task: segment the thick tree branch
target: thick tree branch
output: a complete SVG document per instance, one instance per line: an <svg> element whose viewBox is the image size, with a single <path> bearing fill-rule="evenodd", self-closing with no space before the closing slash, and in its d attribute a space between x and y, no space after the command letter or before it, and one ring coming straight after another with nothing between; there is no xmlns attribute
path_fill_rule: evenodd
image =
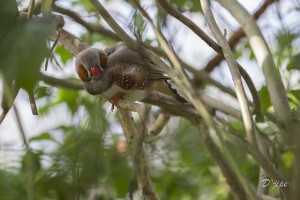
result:
<svg viewBox="0 0 300 200"><path fill-rule="evenodd" d="M124 133L128 146L132 161L134 166L138 181L138 187L142 192L143 195L146 200L157 200L159 199L157 195L155 193L151 182L149 168L143 146L143 135L137 131L136 127L135 126L131 115L130 112L122 109L119 109L119 114L121 123Z"/></svg>

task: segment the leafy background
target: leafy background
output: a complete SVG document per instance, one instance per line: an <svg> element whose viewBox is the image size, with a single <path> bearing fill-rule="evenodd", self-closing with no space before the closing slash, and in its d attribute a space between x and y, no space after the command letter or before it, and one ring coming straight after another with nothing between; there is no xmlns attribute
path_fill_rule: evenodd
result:
<svg viewBox="0 0 300 200"><path fill-rule="evenodd" d="M23 106L27 106L27 97L24 91L34 89L42 124L25 125L30 150L25 150L17 139L17 144L10 142L15 140L3 140L8 142L1 142L0 161L0 197L4 200L27 199L124 199L127 194L137 189L135 176L117 115L109 111L109 104L103 100L90 96L86 92L49 86L38 80L40 72L71 78L78 80L73 71L73 56L59 45L55 49L54 57L50 58L49 70L44 71L45 58L49 52L49 47L54 43L47 40L54 28L52 20L44 16L30 21L12 21L13 14L5 12L5 6L0 13L1 26L0 49L1 78L9 80L15 78L23 89L19 97L22 102L17 104L22 118L32 117L23 112ZM228 186L219 169L205 149L191 124L183 118L173 117L158 137L144 143L149 160L153 184L161 199L181 199L185 200L202 199L233 199ZM286 85L291 106L295 111L299 111L300 101L299 78L299 23L295 16L299 17L299 3L295 1L282 0L270 7L258 21L269 43L277 65L281 72ZM200 68L214 55L207 45L195 40L193 35L183 38L187 29L170 18L155 2L144 3L152 16L180 54L186 59ZM158 43L140 14L127 2L114 0L106 0L105 3L117 20L130 34L151 44ZM241 40L235 52L241 63L251 67L247 68L254 79L262 102L262 112L272 110L269 96L246 40ZM270 121L259 124L272 143L278 156L273 160L286 176L293 160L293 156L288 149L276 148L276 141L281 139L276 134L277 128ZM94 7L86 0L74 0L70 1L56 0L53 4L72 10L88 22L108 27L96 13ZM87 30L65 15L66 28L89 43L99 47L111 45L119 42L109 37ZM257 184L259 167L252 158L235 147L231 147L234 157L253 185ZM202 24L203 18L199 1L193 0L173 0L179 10ZM224 63L212 73L212 77L219 79L224 84L233 87ZM0 127L1 138L5 138L12 134L16 135L19 131L8 126L9 121L5 121ZM238 25L229 17L225 19L218 17L220 25L234 31ZM244 134L242 123L229 117L224 117L228 122L240 135ZM208 94L216 95L215 89L206 85L204 89ZM29 5L27 1L17 1L20 10ZM41 132L36 132L35 127L46 126ZM140 126L143 122L136 115L135 120ZM221 96L225 102L231 99L226 96ZM270 192L280 195L276 188ZM151 111L155 112L160 108L152 107ZM213 4L213 8L219 8L217 4ZM199 52L199 43L203 46ZM263 1L256 1L257 6ZM228 16L223 10L222 14Z"/></svg>

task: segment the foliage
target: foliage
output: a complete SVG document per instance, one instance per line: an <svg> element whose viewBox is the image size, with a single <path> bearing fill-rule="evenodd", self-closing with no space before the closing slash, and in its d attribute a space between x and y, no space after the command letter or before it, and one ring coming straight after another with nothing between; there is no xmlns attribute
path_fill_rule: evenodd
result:
<svg viewBox="0 0 300 200"><path fill-rule="evenodd" d="M20 159L12 161L15 167L0 164L0 197L4 200L27 199L56 199L60 200L77 199L124 199L132 194L137 195L137 183L136 176L124 137L120 131L120 122L116 112L110 113L106 102L88 94L84 91L45 85L40 79L43 63L49 54L49 48L47 42L55 28L53 18L39 16L35 19L27 20L20 18L16 18L17 12L5 7L0 12L0 74L3 80L9 84L18 83L20 87L28 91L34 90L34 95L39 104L39 116L46 117L57 108L68 113L70 124L60 124L53 128L28 139L30 148L23 151ZM155 190L162 199L174 200L215 199L235 199L228 184L212 155L208 152L200 138L198 130L187 119L173 116L160 135L149 141L144 142L151 173L151 177ZM299 46L299 33L290 27L281 27L273 36L271 49L278 68L283 73L283 79L287 86L287 96L295 118L299 117L300 93L299 65L300 61ZM284 146L286 141L282 138L280 125L268 118L266 114L274 112L267 86L263 85L258 91L261 104L261 111L256 117L256 124L268 144L267 148L271 155L270 160L274 163L281 173L290 178L295 155L289 145ZM120 3L130 10L130 14L123 16L124 12L111 13L128 32L139 41L151 45L158 43L157 39L151 35L149 26L139 12L128 1ZM256 186L259 179L259 163L242 149L226 141L226 146L251 186ZM75 9L81 18L109 29L104 21L96 14L96 10L88 0L80 0L66 1L54 1L55 6L65 2L69 10ZM228 115L224 116L217 112L215 119L224 130L230 129L235 137L245 139L246 133L243 122ZM147 11L155 16L160 16L155 19L160 31L173 30L175 24L167 17L167 13L157 4L151 4ZM106 34L84 29L78 37L92 44L99 44L104 45L117 43L116 39ZM202 17L202 11L198 0L174 0L173 5L181 12ZM235 52L236 58L245 58L252 61L255 57L248 42L242 40ZM59 44L54 51L53 56L58 58L62 65L69 65L73 58L71 53ZM167 39L177 47L185 44L175 36ZM219 139L212 130L212 141L222 150ZM139 117L135 117L136 123L142 128L145 122ZM157 111L158 107L152 106L149 112L151 117ZM275 188L270 193L276 197L280 196L279 190ZM106 5L112 4L116 1L106 0ZM226 78L222 77L221 84L226 85ZM14 7L15 1L10 1L14 3L5 5ZM279 23L283 23L283 19L276 19ZM232 106L232 101L226 103ZM208 86L204 92L209 91Z"/></svg>

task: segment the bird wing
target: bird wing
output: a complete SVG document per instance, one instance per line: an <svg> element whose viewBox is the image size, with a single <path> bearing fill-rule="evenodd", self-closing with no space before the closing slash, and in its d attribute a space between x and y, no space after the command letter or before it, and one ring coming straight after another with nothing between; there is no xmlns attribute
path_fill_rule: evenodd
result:
<svg viewBox="0 0 300 200"><path fill-rule="evenodd" d="M130 48L124 43L121 43L115 46L105 49L108 55L107 64L113 78L113 82L125 90L136 89L140 90L151 89L158 92L171 96L181 102L186 103L186 100L179 95L176 89L172 87L168 81L170 78L162 71L148 59L142 56L136 51Z"/></svg>
<svg viewBox="0 0 300 200"><path fill-rule="evenodd" d="M149 68L145 68L144 66L137 64L122 63L118 63L109 69L114 83L126 90L133 89L137 89L142 90L146 89L151 85L153 81L162 80L166 80L170 78L166 76L160 71L156 70L149 70Z"/></svg>

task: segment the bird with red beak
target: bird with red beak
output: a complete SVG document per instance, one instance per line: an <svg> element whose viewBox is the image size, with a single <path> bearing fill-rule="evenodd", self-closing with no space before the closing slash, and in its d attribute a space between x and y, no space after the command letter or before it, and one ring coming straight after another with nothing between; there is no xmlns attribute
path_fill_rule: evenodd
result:
<svg viewBox="0 0 300 200"><path fill-rule="evenodd" d="M171 85L168 81L170 78L155 65L151 63L148 59L142 56L136 51L130 48L124 43L117 44L118 45L101 50L96 48L89 48L84 50L77 55L75 63L76 67L76 71L79 77L82 81L87 92L93 95L101 95L105 97L109 100L111 100L113 110L114 106L120 98L131 101L137 101L143 99L154 91L170 96L182 103L188 103L185 99L179 95L177 91Z"/></svg>

